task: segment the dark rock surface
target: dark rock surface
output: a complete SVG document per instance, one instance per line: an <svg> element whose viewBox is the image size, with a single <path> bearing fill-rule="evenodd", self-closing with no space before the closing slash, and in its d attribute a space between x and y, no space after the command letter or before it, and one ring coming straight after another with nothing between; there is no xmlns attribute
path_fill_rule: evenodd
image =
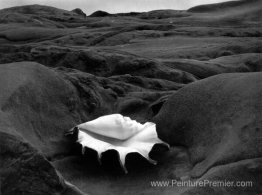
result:
<svg viewBox="0 0 262 195"><path fill-rule="evenodd" d="M88 17L87 16L80 8L77 8L71 11L73 12L84 17Z"/></svg>
<svg viewBox="0 0 262 195"><path fill-rule="evenodd" d="M144 194L261 194L261 124L262 109L261 96L262 77L261 0L253 0L194 7L188 11L158 10L142 13L137 12L114 14L97 12L88 18L79 10L68 11L41 5L30 5L0 10L0 158L1 194L133 194L138 192ZM123 174L117 162L113 162L115 153L105 153L100 167L93 151L88 151L81 157L79 145L75 145L70 138L64 136L65 132L80 123L111 113L120 113L142 122L154 120L157 124L157 131L162 139L172 144L170 152L156 146L150 155L160 163L156 166L152 166L136 155L127 156L128 175ZM208 180L253 181L253 188L227 187L151 187L151 181L189 180L193 181Z"/></svg>
<svg viewBox="0 0 262 195"><path fill-rule="evenodd" d="M1 135L0 140L1 138L1 167L0 171L1 175L1 194L62 194L64 195L71 194L79 195L84 194L82 192L72 185L65 181L62 177L50 163L45 158L42 154L41 154L28 143L23 140L20 136L8 134L1 131L0 133ZM8 131L11 131L10 127Z"/></svg>
<svg viewBox="0 0 262 195"><path fill-rule="evenodd" d="M185 146L189 151L191 160L194 165L191 175L197 177L201 176L211 167L215 165L229 163L244 159L259 158L262 154L261 148L262 104L261 98L262 92L261 88L262 84L262 73L232 73L230 74L224 74L212 77L189 85L181 89L175 94L169 98L168 102L163 107L155 119L159 136L164 140L166 140L172 145L180 145Z"/></svg>
<svg viewBox="0 0 262 195"><path fill-rule="evenodd" d="M209 170L205 175L201 177L198 181L229 181L227 186L220 185L222 187L213 186L194 188L190 188L186 190L181 194L186 195L202 194L204 195L213 194L217 195L222 194L230 194L234 195L243 194L260 194L261 190L261 174L262 168L261 166L262 162L260 157L255 159L251 159L243 160L232 163L217 166ZM241 183L236 183L242 180L242 187ZM245 182L249 182L246 186ZM235 186L239 184L241 186Z"/></svg>
<svg viewBox="0 0 262 195"><path fill-rule="evenodd" d="M88 16L91 17L103 17L111 15L110 14L104 11L99 10L95 12Z"/></svg>

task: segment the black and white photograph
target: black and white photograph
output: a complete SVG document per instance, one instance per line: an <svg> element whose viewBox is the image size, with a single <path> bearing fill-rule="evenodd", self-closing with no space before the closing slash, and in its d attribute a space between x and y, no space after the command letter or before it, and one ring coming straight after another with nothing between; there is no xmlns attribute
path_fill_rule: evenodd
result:
<svg viewBox="0 0 262 195"><path fill-rule="evenodd" d="M262 0L0 0L0 195L254 195L262 195Z"/></svg>

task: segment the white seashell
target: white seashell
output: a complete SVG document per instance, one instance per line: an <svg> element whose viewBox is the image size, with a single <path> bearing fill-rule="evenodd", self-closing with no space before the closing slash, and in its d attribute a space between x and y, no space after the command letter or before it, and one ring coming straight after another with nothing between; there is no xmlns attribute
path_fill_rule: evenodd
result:
<svg viewBox="0 0 262 195"><path fill-rule="evenodd" d="M156 164L156 162L149 157L149 153L152 149L154 145L158 143L163 144L169 147L169 145L158 138L156 130L156 126L153 122L148 122L144 124L139 123L135 120L131 120L129 117L125 117L119 114L113 114L100 117L94 120L78 125L77 127L79 131L78 134L78 138L77 142L82 145L82 151L84 155L85 147L97 150L99 162L103 152L110 150L116 150L119 154L119 159L124 171L127 173L127 170L125 166L125 159L127 154L132 153L139 153L151 163Z"/></svg>

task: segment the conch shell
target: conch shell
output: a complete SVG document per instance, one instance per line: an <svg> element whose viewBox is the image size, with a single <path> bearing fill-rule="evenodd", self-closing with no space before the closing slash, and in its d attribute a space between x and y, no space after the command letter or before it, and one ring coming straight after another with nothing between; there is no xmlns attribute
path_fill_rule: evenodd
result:
<svg viewBox="0 0 262 195"><path fill-rule="evenodd" d="M127 170L125 164L126 155L130 153L138 153L141 155L151 163L153 164L157 164L157 162L149 157L149 153L152 149L155 144L161 144L165 145L169 148L169 145L158 138L156 130L156 125L151 122L147 122L144 124L139 123L135 120L131 120L129 117L125 117L120 114L114 114L110 115L106 115L85 123L83 123L75 127L78 129L78 135L77 142L82 145L82 154L84 154L86 147L97 151L99 162L103 153L109 150L116 150L119 155L119 160L123 169L127 174Z"/></svg>

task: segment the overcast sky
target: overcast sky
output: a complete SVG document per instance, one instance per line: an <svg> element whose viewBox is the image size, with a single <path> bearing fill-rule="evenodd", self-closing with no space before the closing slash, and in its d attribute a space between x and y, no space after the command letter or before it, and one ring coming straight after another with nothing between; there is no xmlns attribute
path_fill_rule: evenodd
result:
<svg viewBox="0 0 262 195"><path fill-rule="evenodd" d="M89 15L95 11L100 10L106 11L111 13L115 13L135 11L139 12L143 11L147 11L159 9L178 9L176 10L187 9L196 5L214 3L228 1L226 0L0 0L0 9L8 7L23 5L37 4L53 6L59 8L65 9L67 10L71 10L75 8L80 8Z"/></svg>

